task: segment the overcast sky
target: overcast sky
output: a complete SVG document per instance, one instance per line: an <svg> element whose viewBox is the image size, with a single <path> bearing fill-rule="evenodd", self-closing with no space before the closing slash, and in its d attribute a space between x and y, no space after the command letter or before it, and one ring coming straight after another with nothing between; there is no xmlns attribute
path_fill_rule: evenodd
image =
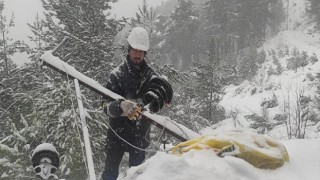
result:
<svg viewBox="0 0 320 180"><path fill-rule="evenodd" d="M128 17L132 17L136 14L134 13L137 12L139 4L141 7L143 0L119 0L118 2L113 5L112 12L114 12L117 16L123 17L121 16ZM147 4L150 5L155 6L161 4L162 1L164 2L169 0L148 0L147 0Z"/></svg>
<svg viewBox="0 0 320 180"><path fill-rule="evenodd" d="M35 20L36 14L42 15L42 7L41 0L4 0L5 6L5 13L8 19L13 12L15 17L14 22L16 23L14 28L10 30L10 36L17 40L21 40L28 41L28 35L31 35L31 31L27 25L27 23L32 24ZM113 5L112 11L111 9L112 14L116 14L117 18L123 17L130 17L134 16L137 10L139 5L141 5L143 0L120 0ZM166 0L147 0L147 4L154 6L159 4L163 1L168 1Z"/></svg>
<svg viewBox="0 0 320 180"><path fill-rule="evenodd" d="M32 36L32 33L30 29L27 25L27 23L33 24L35 20L37 13L38 13L40 17L43 17L42 13L43 11L41 0L3 0L5 5L4 13L7 17L8 20L14 12L14 19L15 25L10 31L9 36L15 40L23 40L28 44L29 40L28 36ZM125 17L133 17L137 11L139 5L142 5L142 0L120 0L112 5L111 13L118 18ZM11 57L15 63L20 66L29 61L28 56L25 52L23 53L16 53ZM146 0L149 5L155 6L159 4L163 1L168 1L166 0ZM29 43L29 45L33 45Z"/></svg>
<svg viewBox="0 0 320 180"><path fill-rule="evenodd" d="M14 13L14 17L15 27L12 29L10 29L10 36L15 39L18 40L18 39L27 40L27 35L29 34L30 36L31 32L32 31L28 28L27 23L28 23L32 24L34 21L37 13L41 14L42 10L41 1L39 0L4 0L5 10L4 9L5 14L8 20L12 13Z"/></svg>

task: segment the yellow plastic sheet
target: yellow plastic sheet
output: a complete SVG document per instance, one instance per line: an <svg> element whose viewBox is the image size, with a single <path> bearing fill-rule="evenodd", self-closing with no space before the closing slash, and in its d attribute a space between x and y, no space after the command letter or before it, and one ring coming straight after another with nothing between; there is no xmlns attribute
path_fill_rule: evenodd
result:
<svg viewBox="0 0 320 180"><path fill-rule="evenodd" d="M215 151L218 155L222 157L227 156L232 156L240 158L246 161L254 166L258 168L267 169L275 169L282 166L284 163L289 161L289 156L286 149L284 145L266 136L260 135L256 133L246 131L238 130L231 130L233 131L221 132L209 135L202 136L185 142L180 143L172 148L172 152L175 154L180 155L191 150L211 149Z"/></svg>

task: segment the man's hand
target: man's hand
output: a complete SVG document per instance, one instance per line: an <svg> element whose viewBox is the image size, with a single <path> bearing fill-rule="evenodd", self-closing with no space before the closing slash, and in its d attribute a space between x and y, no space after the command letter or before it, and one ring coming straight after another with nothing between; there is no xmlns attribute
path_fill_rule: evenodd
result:
<svg viewBox="0 0 320 180"><path fill-rule="evenodd" d="M120 106L123 112L121 116L125 116L128 117L129 120L137 120L141 113L142 113L142 109L138 104L127 100L123 100L122 102L121 100Z"/></svg>

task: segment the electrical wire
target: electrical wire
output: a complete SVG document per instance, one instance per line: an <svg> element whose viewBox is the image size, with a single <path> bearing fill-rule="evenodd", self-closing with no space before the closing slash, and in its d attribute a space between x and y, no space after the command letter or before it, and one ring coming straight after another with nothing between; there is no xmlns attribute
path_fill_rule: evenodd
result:
<svg viewBox="0 0 320 180"><path fill-rule="evenodd" d="M121 140L125 143L134 148L141 151L148 152L152 152L154 153L159 151L157 151L144 149L136 146L132 144L123 138L111 127L109 123L106 123L109 129Z"/></svg>

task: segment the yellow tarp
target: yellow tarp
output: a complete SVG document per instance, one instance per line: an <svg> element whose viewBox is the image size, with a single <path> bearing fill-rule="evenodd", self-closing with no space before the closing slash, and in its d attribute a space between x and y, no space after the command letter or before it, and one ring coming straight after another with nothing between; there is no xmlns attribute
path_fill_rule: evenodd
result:
<svg viewBox="0 0 320 180"><path fill-rule="evenodd" d="M234 156L242 159L246 161L254 166L258 168L267 169L275 169L282 166L284 163L289 161L289 156L286 149L284 145L268 137L251 132L238 130L233 130L225 132L202 136L179 144L173 147L172 150L173 153L178 155L192 150L211 149L217 152L217 156L218 155L222 157L227 156Z"/></svg>

